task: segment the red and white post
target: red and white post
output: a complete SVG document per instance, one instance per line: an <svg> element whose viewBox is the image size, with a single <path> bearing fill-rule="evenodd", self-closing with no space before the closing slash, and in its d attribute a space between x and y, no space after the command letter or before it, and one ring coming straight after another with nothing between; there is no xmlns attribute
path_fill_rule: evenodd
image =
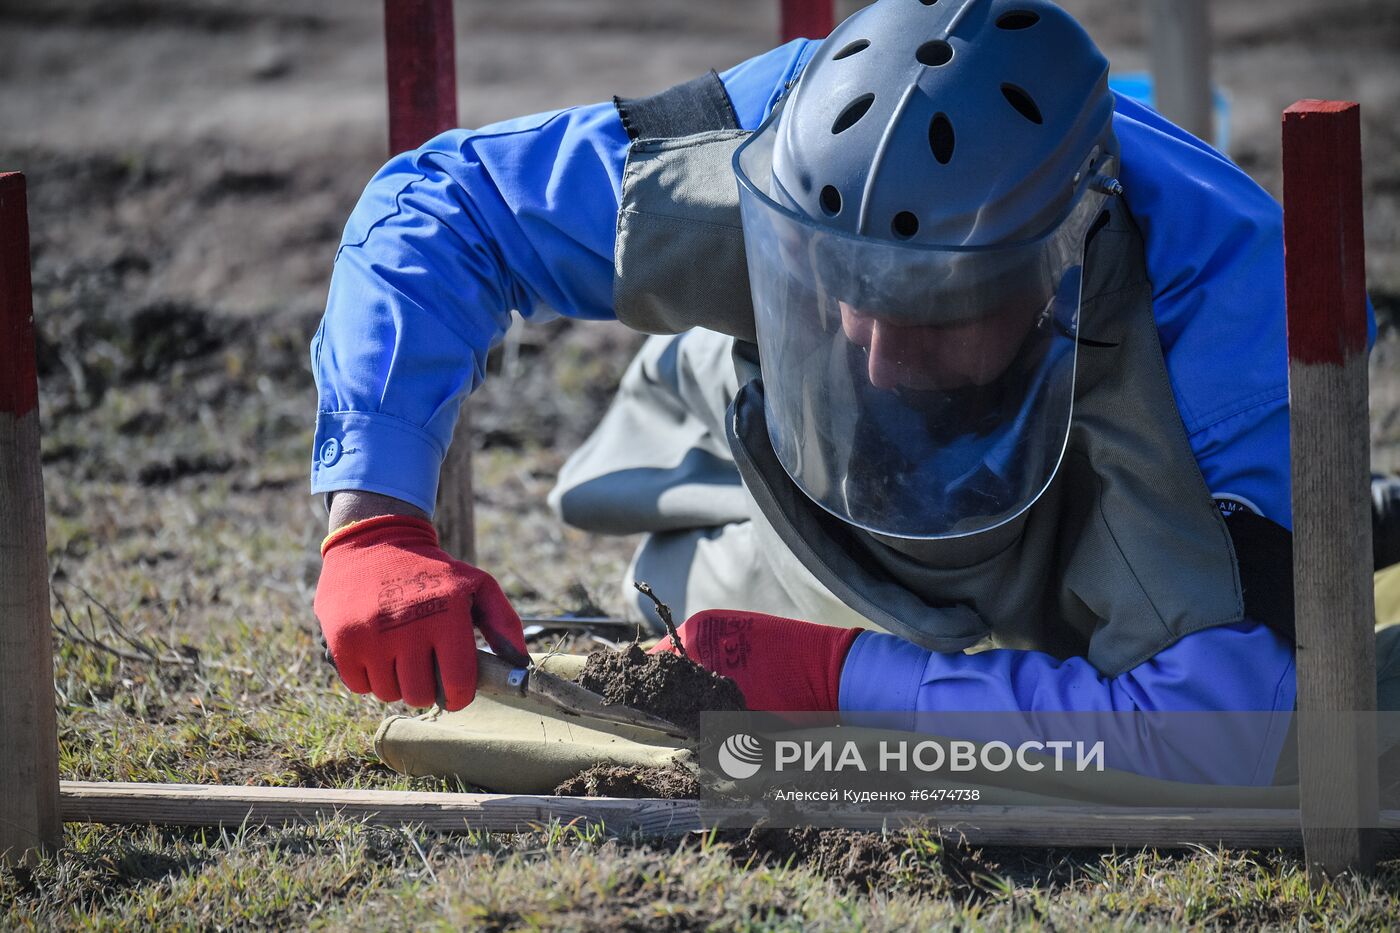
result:
<svg viewBox="0 0 1400 933"><path fill-rule="evenodd" d="M834 29L834 0L780 0L780 40L785 43L796 38L823 39Z"/></svg>
<svg viewBox="0 0 1400 933"><path fill-rule="evenodd" d="M452 0L384 0L387 77L389 100L389 146L391 155L417 147L438 134L458 125ZM459 411L453 439L441 470L435 520L444 548L456 558L475 563L474 510L471 425L468 405L464 403Z"/></svg>
<svg viewBox="0 0 1400 933"><path fill-rule="evenodd" d="M1369 441L1367 344L1359 111L1357 103L1303 100L1289 107L1283 114L1284 219L1291 434L1293 535L1298 684L1298 729L1301 814L1309 873L1313 878L1373 868L1378 820L1378 784L1374 711L1376 706L1371 521L1369 497Z"/></svg>
<svg viewBox="0 0 1400 933"><path fill-rule="evenodd" d="M57 735L43 493L40 460L40 436L25 177L19 173L1 173L0 178L0 860L16 863L30 860L37 851L55 851L61 839Z"/></svg>

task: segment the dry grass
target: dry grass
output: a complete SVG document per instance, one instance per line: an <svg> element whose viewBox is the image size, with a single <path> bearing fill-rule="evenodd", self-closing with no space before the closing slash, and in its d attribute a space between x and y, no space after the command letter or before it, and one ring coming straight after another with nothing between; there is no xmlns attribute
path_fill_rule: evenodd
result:
<svg viewBox="0 0 1400 933"><path fill-rule="evenodd" d="M282 829L247 827L228 832L131 827L67 826L64 852L31 871L0 873L0 928L104 929L318 926L357 929L884 929L957 925L968 928L1179 927L1383 928L1400 912L1400 861L1386 864L1377 878L1310 891L1296 855L1265 852L1112 853L1066 850L962 850L918 832L891 841L896 867L869 877L757 859L736 839L696 837L668 844L611 838L604 830L551 826L531 835L441 835L328 820L315 826ZM243 626L195 639L166 636L172 605L159 601L117 610L69 582L55 584L63 775L81 779L435 789L440 783L394 775L375 760L368 743L383 710L339 688L307 626Z"/></svg>

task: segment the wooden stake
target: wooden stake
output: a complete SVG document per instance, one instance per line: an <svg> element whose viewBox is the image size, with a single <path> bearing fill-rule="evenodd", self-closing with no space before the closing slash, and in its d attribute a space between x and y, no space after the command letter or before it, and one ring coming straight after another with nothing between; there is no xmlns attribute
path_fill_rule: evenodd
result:
<svg viewBox="0 0 1400 933"><path fill-rule="evenodd" d="M0 174L0 861L27 862L39 851L56 849L61 839L58 798L58 753L44 511L25 177L18 173Z"/></svg>
<svg viewBox="0 0 1400 933"><path fill-rule="evenodd" d="M1175 124L1208 143L1215 142L1211 82L1211 34L1207 0L1148 0L1144 9L1156 109Z"/></svg>
<svg viewBox="0 0 1400 933"><path fill-rule="evenodd" d="M438 134L456 127L458 123L452 0L385 0L386 57L389 98L389 142L391 155L417 147ZM471 419L465 401L459 411L452 442L440 472L435 520L444 549L457 558L475 563L474 511Z"/></svg>
<svg viewBox="0 0 1400 933"><path fill-rule="evenodd" d="M538 828L553 820L603 824L615 832L662 836L720 828L747 829L768 814L765 809L714 805L694 800L583 798L530 795L81 782L64 781L62 787L63 819L72 822L205 826L275 825L304 824L337 815L378 825L413 824L440 831L520 832ZM877 829L908 824L931 825L976 845L1176 847L1298 848L1302 841L1297 810L1034 807L974 805L915 812L878 811L830 821L851 828ZM1400 811L1385 811L1380 824L1392 836L1400 835Z"/></svg>
<svg viewBox="0 0 1400 933"><path fill-rule="evenodd" d="M457 124L457 108L452 0L385 0L386 61L389 97L389 145L391 154L413 149Z"/></svg>
<svg viewBox="0 0 1400 933"><path fill-rule="evenodd" d="M1300 799L1310 875L1316 880L1345 871L1368 871L1374 866L1378 789L1374 709L1376 704L1371 524L1369 493L1369 432L1359 107L1356 103L1304 100L1289 107L1283 114L1284 223L1291 424L1293 538L1297 648Z"/></svg>
<svg viewBox="0 0 1400 933"><path fill-rule="evenodd" d="M780 31L781 41L785 43L797 38L823 39L834 29L834 0L780 0Z"/></svg>

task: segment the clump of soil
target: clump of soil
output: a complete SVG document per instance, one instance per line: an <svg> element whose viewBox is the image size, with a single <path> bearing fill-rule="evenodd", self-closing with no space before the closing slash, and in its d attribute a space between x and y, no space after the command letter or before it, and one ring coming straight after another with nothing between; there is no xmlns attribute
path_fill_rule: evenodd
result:
<svg viewBox="0 0 1400 933"><path fill-rule="evenodd" d="M648 654L636 642L621 652L601 651L590 654L578 682L582 686L603 696L606 701L646 712L687 728L696 728L700 712L721 711L742 711L747 709L741 692L733 680L710 671L690 660L671 653Z"/></svg>
<svg viewBox="0 0 1400 933"><path fill-rule="evenodd" d="M578 773L555 788L554 793L561 796L685 799L699 799L701 789L696 776L682 767L653 767L600 764Z"/></svg>

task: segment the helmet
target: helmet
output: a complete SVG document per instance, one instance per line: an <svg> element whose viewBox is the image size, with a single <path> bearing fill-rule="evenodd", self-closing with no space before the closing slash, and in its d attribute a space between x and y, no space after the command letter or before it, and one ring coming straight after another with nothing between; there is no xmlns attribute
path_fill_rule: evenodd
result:
<svg viewBox="0 0 1400 933"><path fill-rule="evenodd" d="M1053 478L1069 432L1084 242L1110 191L1117 158L1106 60L1077 22L1047 0L879 0L846 20L817 48L795 87L735 156L770 439L784 468L809 497L848 523L894 537L933 538L977 533L1010 520L1033 503Z"/></svg>
<svg viewBox="0 0 1400 933"><path fill-rule="evenodd" d="M1108 63L1081 26L1057 6L1045 0L880 0L845 20L813 54L778 123L773 155L773 178L797 209L833 228L865 236L928 244L1000 244L1040 233L1062 213L1075 192L1075 178L1096 146L1105 151L1112 145L1113 100L1107 86Z"/></svg>

